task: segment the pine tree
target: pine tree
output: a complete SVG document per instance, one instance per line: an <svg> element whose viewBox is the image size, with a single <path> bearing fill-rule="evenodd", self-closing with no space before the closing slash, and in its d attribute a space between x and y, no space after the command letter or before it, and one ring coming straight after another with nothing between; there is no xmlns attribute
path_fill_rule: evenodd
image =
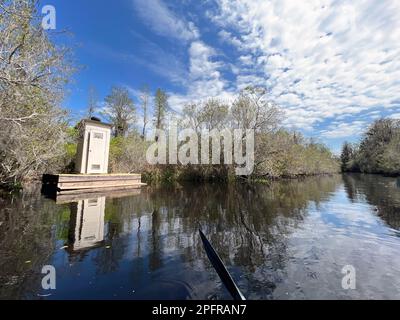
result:
<svg viewBox="0 0 400 320"><path fill-rule="evenodd" d="M346 141L343 145L341 154L340 159L341 157L341 168L343 172L348 170L349 169L348 166L349 162L353 159L353 149L351 145L351 144Z"/></svg>

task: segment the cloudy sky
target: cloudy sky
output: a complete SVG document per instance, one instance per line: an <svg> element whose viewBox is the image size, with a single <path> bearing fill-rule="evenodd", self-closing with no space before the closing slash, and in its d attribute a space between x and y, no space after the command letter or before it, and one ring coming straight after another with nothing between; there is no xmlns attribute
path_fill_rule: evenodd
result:
<svg viewBox="0 0 400 320"><path fill-rule="evenodd" d="M359 135L374 119L384 116L400 118L400 0L343 1L323 0L318 1L276 0L187 0L177 1L155 0L120 0L111 2L104 0L55 0L54 4L57 10L57 28L70 30L75 37L63 40L75 44L75 57L82 68L75 76L66 105L78 112L86 106L88 86L96 86L101 100L114 84L130 87L133 96L141 85L148 84L153 91L160 86L170 94L170 107L180 110L187 101L214 96L228 101L241 89L251 84L265 86L268 90L271 99L280 105L286 114L285 126L303 131L307 136L315 136L337 151L344 140L357 141Z"/></svg>

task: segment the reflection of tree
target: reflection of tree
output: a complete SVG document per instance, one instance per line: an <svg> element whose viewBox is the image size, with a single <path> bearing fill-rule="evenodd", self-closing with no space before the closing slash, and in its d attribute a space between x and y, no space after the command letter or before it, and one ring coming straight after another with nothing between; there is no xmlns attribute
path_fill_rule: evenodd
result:
<svg viewBox="0 0 400 320"><path fill-rule="evenodd" d="M186 185L180 188L161 188L150 192L150 203L157 208L164 208L165 214L156 217L152 216L152 237L159 234L159 218L168 226L168 236L163 238L163 249L172 248L183 254L185 261L193 263L199 259L208 265L197 230L200 224L224 261L229 265L240 267L250 276L258 266L265 266L275 269L283 268L287 258L285 238L301 223L311 202L318 206L320 202L326 201L341 182L340 176L304 179L303 181L288 181L274 182L270 186L260 185L253 186L243 185ZM148 253L157 255L161 252L158 241L156 252Z"/></svg>
<svg viewBox="0 0 400 320"><path fill-rule="evenodd" d="M150 259L149 266L151 271L157 270L162 264L161 256L162 254L162 242L160 236L160 228L161 220L160 213L158 209L155 209L152 214L152 223L151 240L152 246L150 254Z"/></svg>
<svg viewBox="0 0 400 320"><path fill-rule="evenodd" d="M105 236L104 238L107 246L99 249L95 254L93 260L97 267L97 272L101 274L113 272L119 268L119 261L123 258L127 245L128 245L122 236L125 222L129 223L129 217L123 210L126 208L122 208L124 203L115 199L108 199L105 211Z"/></svg>
<svg viewBox="0 0 400 320"><path fill-rule="evenodd" d="M0 252L0 298L5 299L17 299L35 296L34 293L40 290L41 272L41 268L48 263L55 248L56 242L55 234L52 228L55 225L64 226L63 215L64 217L65 206L57 207L53 201L49 200L44 200L36 193L2 199L0 206Z"/></svg>
<svg viewBox="0 0 400 320"><path fill-rule="evenodd" d="M274 270L283 269L287 258L287 237L303 220L310 202L317 206L322 202L326 201L340 184L341 180L340 176L274 182L269 185L213 184L205 184L149 188L139 196L108 200L106 207L106 242L111 244L109 250L102 248L97 251L95 261L99 272L104 273L116 270L124 257L132 257L136 259L132 269L132 279L138 282L141 274L147 270L157 271L164 267L164 258L173 252L188 265L198 267L200 263L210 266L198 234L198 227L201 226L220 255L227 265L239 267L248 278L259 268ZM272 287L273 279L268 278L268 273L260 282L268 288ZM133 252L126 252L129 246Z"/></svg>
<svg viewBox="0 0 400 320"><path fill-rule="evenodd" d="M370 204L377 207L376 214L382 219L391 227L400 231L400 190L397 186L397 182L395 178L385 177L378 175L354 174L345 174L343 178L348 197L352 200L363 197Z"/></svg>
<svg viewBox="0 0 400 320"><path fill-rule="evenodd" d="M351 176L350 174L345 174L343 175L344 187L346 192L349 199L352 203L356 201L357 199L357 193L355 181Z"/></svg>
<svg viewBox="0 0 400 320"><path fill-rule="evenodd" d="M197 230L198 224L202 226L212 244L226 263L240 268L250 278L257 268L283 269L287 256L285 238L302 222L311 202L317 206L322 202L328 199L340 183L340 176L329 177L311 178L300 181L296 180L275 182L269 186L261 185L252 186L244 185L191 185L172 191L176 195L171 198L171 191L158 190L152 193L152 201L168 209L168 226L173 229L169 231L169 247L174 246L184 253L186 261L195 261L200 259L208 265ZM190 238L194 245L181 248L183 243L190 243ZM271 283L267 275L264 283L269 288Z"/></svg>
<svg viewBox="0 0 400 320"><path fill-rule="evenodd" d="M104 238L106 243L106 248L100 248L95 254L93 260L97 267L97 272L101 274L115 271L119 268L120 262L123 258L129 243L128 242L129 240L126 236L126 229L130 226L137 208L142 206L142 202L140 197L136 195L132 196L133 197L107 199L105 211L105 234Z"/></svg>

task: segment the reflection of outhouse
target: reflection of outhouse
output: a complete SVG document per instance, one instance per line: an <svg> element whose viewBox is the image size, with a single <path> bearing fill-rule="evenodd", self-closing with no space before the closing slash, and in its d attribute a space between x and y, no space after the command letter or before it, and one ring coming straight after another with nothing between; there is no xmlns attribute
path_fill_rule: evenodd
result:
<svg viewBox="0 0 400 320"><path fill-rule="evenodd" d="M79 130L79 139L77 151L76 164L75 168L77 173L86 174L104 174L108 172L108 165L109 151L111 132L111 125L103 123L93 118L82 120L78 126Z"/></svg>
<svg viewBox="0 0 400 320"><path fill-rule="evenodd" d="M105 197L99 197L97 198L81 200L72 206L69 233L69 240L72 247L73 251L91 248L100 244L104 239L104 226L105 204Z"/></svg>

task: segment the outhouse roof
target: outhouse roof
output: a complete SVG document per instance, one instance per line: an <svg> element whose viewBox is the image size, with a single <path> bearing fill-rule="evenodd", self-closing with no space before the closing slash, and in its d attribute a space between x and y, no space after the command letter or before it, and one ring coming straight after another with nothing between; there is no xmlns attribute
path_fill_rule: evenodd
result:
<svg viewBox="0 0 400 320"><path fill-rule="evenodd" d="M81 122L81 123L86 124L90 124L94 125L99 126L110 128L113 126L110 124L99 121L88 119L83 119Z"/></svg>

